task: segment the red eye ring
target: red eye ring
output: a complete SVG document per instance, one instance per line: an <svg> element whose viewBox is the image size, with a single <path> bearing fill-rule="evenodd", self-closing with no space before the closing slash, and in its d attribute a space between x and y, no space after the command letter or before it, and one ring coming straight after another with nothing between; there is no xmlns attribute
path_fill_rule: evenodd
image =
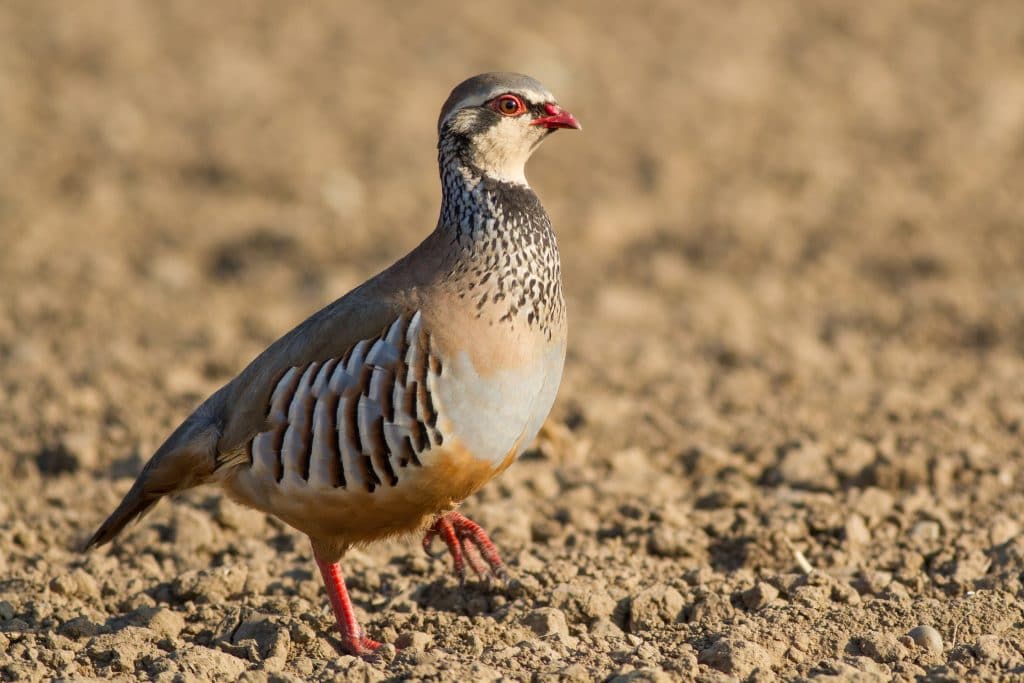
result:
<svg viewBox="0 0 1024 683"><path fill-rule="evenodd" d="M494 98L491 102L491 108L495 111L505 116L516 116L526 112L526 107L521 98L513 94L509 93Z"/></svg>

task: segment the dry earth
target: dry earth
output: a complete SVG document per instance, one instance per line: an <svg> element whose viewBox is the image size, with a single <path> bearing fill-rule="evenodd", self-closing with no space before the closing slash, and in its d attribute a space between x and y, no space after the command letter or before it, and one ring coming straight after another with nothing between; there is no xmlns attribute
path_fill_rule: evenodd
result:
<svg viewBox="0 0 1024 683"><path fill-rule="evenodd" d="M809 2L471 3L264 2L7 2L0 11L0 679L96 677L245 680L755 680L931 680L1024 675L1024 451L1024 10L1019 2ZM404 252L432 227L439 200L433 149L436 111L451 85L469 74L497 67L526 71L545 81L586 125L583 135L558 134L534 159L530 174L560 233L571 316L571 343L564 384L542 443L464 508L492 531L514 575L506 586L457 585L444 561L427 559L414 539L354 551L344 562L355 601L369 632L393 643L375 663L339 654L324 593L302 537L205 489L164 504L112 546L84 556L76 549L117 501L166 432L281 332ZM917 626L932 626L940 640L906 637Z"/></svg>

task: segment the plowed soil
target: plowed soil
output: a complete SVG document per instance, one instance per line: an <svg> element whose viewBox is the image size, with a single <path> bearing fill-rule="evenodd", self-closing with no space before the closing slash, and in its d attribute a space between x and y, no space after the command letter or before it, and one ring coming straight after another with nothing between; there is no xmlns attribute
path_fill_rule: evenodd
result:
<svg viewBox="0 0 1024 683"><path fill-rule="evenodd" d="M10 2L0 9L0 679L101 677L177 680L776 680L931 680L1024 675L1024 11L1018 2L648 2L360 3L182 2ZM452 86L473 72L508 68L537 76L584 123L584 133L559 133L533 158L528 175L553 217L562 251L572 333L565 377L551 420L533 450L462 508L492 533L511 569L507 584L457 583L447 559L430 559L414 537L349 553L343 567L367 633L390 642L371 663L340 653L325 595L303 536L202 488L163 504L111 546L83 555L80 548L172 427L277 336L407 251L433 227L440 203L434 150L436 112Z"/></svg>

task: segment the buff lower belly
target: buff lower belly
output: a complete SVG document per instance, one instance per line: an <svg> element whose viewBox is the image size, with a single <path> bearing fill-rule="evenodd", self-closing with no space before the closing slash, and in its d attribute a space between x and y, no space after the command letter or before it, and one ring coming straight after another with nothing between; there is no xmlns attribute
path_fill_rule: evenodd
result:
<svg viewBox="0 0 1024 683"><path fill-rule="evenodd" d="M421 465L401 469L396 485L382 484L369 491L364 488L324 488L284 481L279 483L255 476L247 466L237 470L223 479L222 485L230 497L238 502L273 515L320 543L340 548L425 529L438 515L452 509L508 466L515 459L515 448L499 464L476 458L456 444L426 453Z"/></svg>

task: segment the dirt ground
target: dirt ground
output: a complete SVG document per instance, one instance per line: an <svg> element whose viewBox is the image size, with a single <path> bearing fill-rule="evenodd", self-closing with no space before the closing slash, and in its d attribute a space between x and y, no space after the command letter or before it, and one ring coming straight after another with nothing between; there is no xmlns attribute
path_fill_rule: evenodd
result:
<svg viewBox="0 0 1024 683"><path fill-rule="evenodd" d="M5 681L92 677L245 680L861 680L1024 677L1024 8L1017 2L654 2L356 3L196 2L13 2L0 5L0 674ZM572 333L565 377L551 421L537 447L463 508L490 530L511 568L508 585L457 584L446 561L429 559L414 538L350 553L343 564L360 617L371 635L390 641L375 663L340 654L327 602L305 538L204 488L162 505L113 545L83 556L78 550L171 428L279 334L395 259L433 228L439 201L434 149L436 112L452 85L472 73L496 68L522 71L540 78L584 124L584 134L558 134L533 158L529 175L554 220L562 251Z"/></svg>

